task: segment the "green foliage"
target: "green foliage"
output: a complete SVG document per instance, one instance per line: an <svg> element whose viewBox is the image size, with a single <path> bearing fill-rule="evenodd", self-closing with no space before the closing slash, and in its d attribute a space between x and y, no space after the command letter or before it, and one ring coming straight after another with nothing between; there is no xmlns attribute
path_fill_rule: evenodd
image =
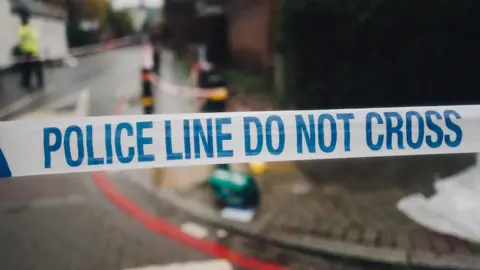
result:
<svg viewBox="0 0 480 270"><path fill-rule="evenodd" d="M98 20L100 24L104 25L107 15L109 6L110 6L108 2L105 0L84 0L83 11L84 15L86 18Z"/></svg>
<svg viewBox="0 0 480 270"><path fill-rule="evenodd" d="M127 11L114 11L110 6L107 13L107 19L106 19L108 27L110 28L113 34L117 37L122 37L131 34L134 30L133 23L131 18Z"/></svg>
<svg viewBox="0 0 480 270"><path fill-rule="evenodd" d="M262 75L247 72L236 69L228 69L225 73L225 77L228 83L235 89L242 92L249 93L254 93L263 92L267 91L268 87L266 79L262 77Z"/></svg>
<svg viewBox="0 0 480 270"><path fill-rule="evenodd" d="M246 93L256 93L261 92L267 90L268 86L265 79L261 75L247 72L241 70L239 69L231 68L226 70L223 74L226 80L233 89ZM176 62L176 66L175 70L183 75L180 75L184 77L189 77L191 67L190 62L187 57L183 54L179 54L175 56Z"/></svg>
<svg viewBox="0 0 480 270"><path fill-rule="evenodd" d="M480 102L476 66L480 60L479 46L480 6L476 0L455 1L451 0L425 1L405 0L401 1L381 0L306 0L302 1L283 0L279 2L279 14L276 45L286 56L288 76L293 77L288 88L291 99L300 108L358 107L464 103Z"/></svg>
<svg viewBox="0 0 480 270"><path fill-rule="evenodd" d="M188 57L184 54L177 54L175 55L176 63L175 61L176 67L175 71L176 70L179 71L184 77L188 77L190 73L191 66Z"/></svg>

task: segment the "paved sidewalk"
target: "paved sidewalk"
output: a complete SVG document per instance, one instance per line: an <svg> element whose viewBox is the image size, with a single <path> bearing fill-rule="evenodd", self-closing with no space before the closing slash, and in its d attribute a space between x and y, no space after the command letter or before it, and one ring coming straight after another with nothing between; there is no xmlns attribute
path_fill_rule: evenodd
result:
<svg viewBox="0 0 480 270"><path fill-rule="evenodd" d="M154 188L147 180L148 170L132 170L120 172L114 171L108 173L113 179L112 183L116 186L121 193L126 194L146 211L150 213L154 213L160 218L177 225L184 232L197 238L202 239L211 243L217 243L231 250L267 263L271 263L281 265L287 269L304 270L318 269L323 270L369 270L373 269L392 270L396 269L385 265L373 264L369 262L363 262L356 260L347 260L336 257L328 256L320 256L301 251L282 248L270 243L267 243L256 238L246 237L233 231L225 230L220 226L216 226L204 222L203 220L189 214L189 211L183 211L171 203L159 200L153 195L160 191ZM230 260L235 258L234 254L228 255L224 258ZM234 269L264 269L266 268L236 268ZM216 268L198 268L201 269L218 269ZM223 249L217 246L219 252Z"/></svg>
<svg viewBox="0 0 480 270"><path fill-rule="evenodd" d="M261 207L254 221L249 224L242 224L245 230L255 234L288 237L290 245L346 255L407 264L408 255L419 263L432 264L440 263L442 258L449 261L444 263L451 267L467 263L466 258L479 258L480 248L473 244L426 230L410 220L397 210L395 206L399 199L418 190L417 188L396 186L381 188L375 187L374 183L358 183L348 186L331 178L327 183L319 183L308 178L298 170L288 172L271 170L258 178L263 197ZM195 202L204 207L199 213L216 213L209 187L201 184L196 189L176 192L176 197ZM318 164L312 169L310 164L299 164L305 170L321 170ZM331 247L333 243L342 244L336 249ZM476 260L475 267L480 267L480 261ZM341 172L348 174L347 166ZM404 163L407 161L395 160L393 162ZM350 178L350 181L361 180L357 178ZM280 168L286 165L275 164ZM357 250L362 247L369 247L362 250ZM380 250L386 252L382 256Z"/></svg>

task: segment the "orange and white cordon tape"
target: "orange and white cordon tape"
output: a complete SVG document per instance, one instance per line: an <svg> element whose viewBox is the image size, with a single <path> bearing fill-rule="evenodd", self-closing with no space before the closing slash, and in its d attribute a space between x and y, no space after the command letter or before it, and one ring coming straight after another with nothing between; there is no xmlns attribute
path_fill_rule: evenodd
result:
<svg viewBox="0 0 480 270"><path fill-rule="evenodd" d="M69 53L55 57L55 59L67 61L75 57L81 56L89 54L112 50L125 46L132 44L136 36L127 36L122 38L121 38L99 43L83 46L77 47L70 49ZM44 57L36 57L33 59L22 56L17 56L13 64L18 64L42 60L50 60Z"/></svg>
<svg viewBox="0 0 480 270"><path fill-rule="evenodd" d="M160 91L174 95L179 96L191 98L204 99L208 99L214 101L223 101L227 99L229 95L228 89L224 87L212 88L205 89L196 87L182 86L176 85L163 80L158 76L152 73L152 83L160 88ZM149 68L153 67L153 50L152 46L145 42L142 46L142 50L144 67Z"/></svg>

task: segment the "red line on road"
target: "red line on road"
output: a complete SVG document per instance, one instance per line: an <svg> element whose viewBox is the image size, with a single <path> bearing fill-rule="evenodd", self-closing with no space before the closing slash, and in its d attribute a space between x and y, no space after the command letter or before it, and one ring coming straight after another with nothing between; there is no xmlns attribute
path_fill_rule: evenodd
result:
<svg viewBox="0 0 480 270"><path fill-rule="evenodd" d="M253 257L248 257L217 243L201 239L196 238L183 232L175 225L161 218L151 214L143 209L132 200L120 193L110 180L108 175L104 172L92 172L91 176L98 187L112 203L142 224L151 231L157 234L166 236L210 256L226 259L237 266L254 269L277 270L285 270L288 269L276 264L270 264L259 260Z"/></svg>

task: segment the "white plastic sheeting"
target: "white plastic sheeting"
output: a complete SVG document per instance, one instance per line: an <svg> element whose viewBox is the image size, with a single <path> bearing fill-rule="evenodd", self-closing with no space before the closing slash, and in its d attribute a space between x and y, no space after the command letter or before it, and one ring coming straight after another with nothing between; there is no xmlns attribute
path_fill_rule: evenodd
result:
<svg viewBox="0 0 480 270"><path fill-rule="evenodd" d="M476 165L451 177L435 181L434 186L437 194L427 198L421 194L414 194L406 197L398 202L397 208L414 221L427 228L437 232L476 242L480 242L480 165L478 163Z"/></svg>

